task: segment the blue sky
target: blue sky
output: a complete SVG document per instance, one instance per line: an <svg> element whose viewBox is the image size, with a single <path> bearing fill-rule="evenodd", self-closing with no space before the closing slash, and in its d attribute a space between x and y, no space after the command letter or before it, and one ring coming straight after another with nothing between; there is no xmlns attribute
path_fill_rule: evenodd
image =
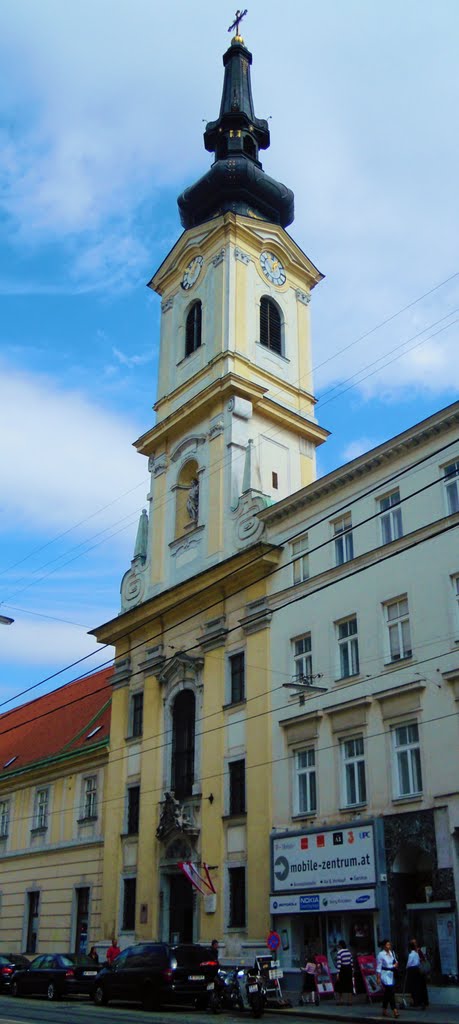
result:
<svg viewBox="0 0 459 1024"><path fill-rule="evenodd" d="M120 578L130 562L138 517L148 488L146 466L131 443L153 423L160 301L144 286L180 233L175 197L210 165L202 143L203 122L217 116L232 7L205 0L197 6L175 0L166 5L150 0L65 4L58 0L5 0L0 48L4 84L0 98L0 481L0 611L16 618L13 627L0 626L0 699L6 699L96 648L86 631L118 612ZM252 81L257 116L270 117L271 147L263 157L264 168L295 191L296 217L289 231L326 277L313 294L312 312L317 415L333 435L320 451L319 472L324 473L456 399L459 373L458 136L455 126L459 97L457 50L459 10L456 0L347 0L325 0L320 4L252 0L242 33L253 54ZM46 686L59 685L75 673L63 673ZM91 669L106 655L83 663Z"/></svg>

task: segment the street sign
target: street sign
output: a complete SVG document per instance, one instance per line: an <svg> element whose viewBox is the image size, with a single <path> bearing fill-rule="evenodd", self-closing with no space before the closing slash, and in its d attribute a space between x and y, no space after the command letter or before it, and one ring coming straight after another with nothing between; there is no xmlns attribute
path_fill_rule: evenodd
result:
<svg viewBox="0 0 459 1024"><path fill-rule="evenodd" d="M272 951L276 951L279 948L281 941L280 935L276 931L272 931L268 934L267 941L267 945Z"/></svg>

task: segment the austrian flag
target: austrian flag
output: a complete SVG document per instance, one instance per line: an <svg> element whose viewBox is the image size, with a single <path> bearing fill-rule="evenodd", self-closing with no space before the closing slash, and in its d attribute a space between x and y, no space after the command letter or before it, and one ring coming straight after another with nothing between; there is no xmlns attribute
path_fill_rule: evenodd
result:
<svg viewBox="0 0 459 1024"><path fill-rule="evenodd" d="M185 875L196 889L203 895L207 895L210 893L217 893L210 875L208 866L204 861L202 864L204 875L200 874L196 865L190 861L178 862L178 867Z"/></svg>

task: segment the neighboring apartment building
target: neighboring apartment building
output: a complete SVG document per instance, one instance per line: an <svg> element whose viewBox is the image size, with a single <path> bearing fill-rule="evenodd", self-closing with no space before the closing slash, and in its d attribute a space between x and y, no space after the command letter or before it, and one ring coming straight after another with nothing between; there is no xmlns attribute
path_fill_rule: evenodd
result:
<svg viewBox="0 0 459 1024"><path fill-rule="evenodd" d="M400 953L413 935L430 950L437 974L457 974L456 903L459 886L459 542L459 403L454 404L261 513L270 543L283 544L283 567L272 577L270 594L273 727L273 807L271 908L276 928L285 938L284 964L299 967L305 944L333 956L340 937L361 953L377 947L377 942L389 933Z"/></svg>
<svg viewBox="0 0 459 1024"><path fill-rule="evenodd" d="M105 805L104 779L109 741L112 667L78 680L0 715L0 948L30 954L87 949L88 942L98 941L102 934L101 899Z"/></svg>

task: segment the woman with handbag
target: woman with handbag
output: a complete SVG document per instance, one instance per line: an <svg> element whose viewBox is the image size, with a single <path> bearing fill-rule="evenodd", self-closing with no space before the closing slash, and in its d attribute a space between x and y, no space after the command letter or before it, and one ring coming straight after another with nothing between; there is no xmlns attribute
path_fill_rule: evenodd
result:
<svg viewBox="0 0 459 1024"><path fill-rule="evenodd" d="M382 1014L386 1017L388 1015L387 1008L390 1004L394 1018L398 1018L399 1014L395 1004L395 972L398 967L397 959L392 949L392 945L389 939L385 939L382 944L382 948L377 958L377 980L378 986L382 984L383 992Z"/></svg>
<svg viewBox="0 0 459 1024"><path fill-rule="evenodd" d="M417 941L414 937L410 942L407 966L406 987L412 997L414 1006L424 1009L429 1005L429 1001L427 987L427 977L430 971L430 965L422 951L418 945Z"/></svg>

